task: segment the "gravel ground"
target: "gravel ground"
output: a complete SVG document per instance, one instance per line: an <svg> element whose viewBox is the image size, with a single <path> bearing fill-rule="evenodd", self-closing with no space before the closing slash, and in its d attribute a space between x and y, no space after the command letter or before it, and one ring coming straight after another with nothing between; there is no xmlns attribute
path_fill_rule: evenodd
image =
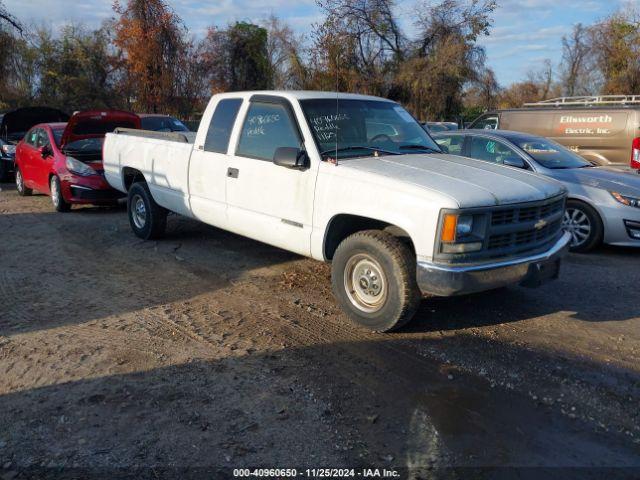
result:
<svg viewBox="0 0 640 480"><path fill-rule="evenodd" d="M67 214L54 214L47 196L19 197L11 186L3 183L0 202L0 478L124 478L125 472L136 478L227 478L235 467L306 468L338 467L396 469L403 478L638 478L640 474L640 312L633 286L640 284L639 251L606 247L590 255L571 255L564 264L560 280L535 290L516 287L467 297L425 299L416 320L398 334L372 335L350 325L331 297L328 266L177 216L170 216L167 238L157 242L140 242L130 231L124 209L78 208Z"/></svg>

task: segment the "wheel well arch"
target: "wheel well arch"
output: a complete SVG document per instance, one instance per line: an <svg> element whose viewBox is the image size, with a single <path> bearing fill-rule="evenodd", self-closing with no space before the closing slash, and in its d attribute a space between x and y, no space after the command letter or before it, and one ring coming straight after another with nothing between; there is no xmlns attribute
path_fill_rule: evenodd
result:
<svg viewBox="0 0 640 480"><path fill-rule="evenodd" d="M137 169L130 167L123 167L122 172L123 185L126 191L128 191L134 183L138 182L142 182L146 183L146 179L141 171Z"/></svg>
<svg viewBox="0 0 640 480"><path fill-rule="evenodd" d="M353 234L365 230L381 230L389 233L394 236L405 240L413 252L415 252L415 247L411 238L407 231L389 222L362 216L350 214L336 214L329 222L324 236L323 253L325 259L331 260L338 246L344 239Z"/></svg>
<svg viewBox="0 0 640 480"><path fill-rule="evenodd" d="M581 203L592 209L598 216L604 229L605 222L605 218L598 207L593 203L579 196L571 196L571 195L567 197L567 202L574 202Z"/></svg>

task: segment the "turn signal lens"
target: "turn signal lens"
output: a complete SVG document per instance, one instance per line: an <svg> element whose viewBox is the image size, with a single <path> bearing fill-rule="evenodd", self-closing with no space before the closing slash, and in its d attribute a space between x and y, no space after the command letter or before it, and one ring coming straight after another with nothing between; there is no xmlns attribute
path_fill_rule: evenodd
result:
<svg viewBox="0 0 640 480"><path fill-rule="evenodd" d="M441 237L441 241L448 243L455 242L457 225L458 216L453 214L445 214L444 216L442 232Z"/></svg>
<svg viewBox="0 0 640 480"><path fill-rule="evenodd" d="M617 192L612 191L611 194L618 202L628 206L636 207L640 207L640 198L623 195Z"/></svg>

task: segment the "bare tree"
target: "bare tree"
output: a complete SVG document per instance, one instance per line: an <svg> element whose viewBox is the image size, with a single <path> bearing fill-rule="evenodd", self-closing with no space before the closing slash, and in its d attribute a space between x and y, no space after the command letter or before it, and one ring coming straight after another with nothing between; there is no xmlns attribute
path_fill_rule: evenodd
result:
<svg viewBox="0 0 640 480"><path fill-rule="evenodd" d="M2 1L0 1L0 24L5 23L9 24L11 26L21 33L23 32L23 26L13 15L9 13Z"/></svg>
<svg viewBox="0 0 640 480"><path fill-rule="evenodd" d="M588 29L579 22L574 27L570 36L563 36L562 41L562 46L563 50L562 57L562 80L564 92L569 96L579 95L592 93L592 86L589 81L588 68L589 59L591 52Z"/></svg>
<svg viewBox="0 0 640 480"><path fill-rule="evenodd" d="M410 43L410 53L400 67L397 76L397 82L400 89L397 99L407 103L417 116L433 119L449 119L462 110L462 99L465 86L479 80L485 64L485 52L476 42L479 36L488 34L491 23L490 15L497 6L494 0L444 0L434 5L430 2L425 2L420 9L423 13L419 16L416 25L418 31L417 38Z"/></svg>
<svg viewBox="0 0 640 480"><path fill-rule="evenodd" d="M640 10L629 8L612 15L589 28L595 66L603 78L601 92L605 94L635 94L640 93Z"/></svg>
<svg viewBox="0 0 640 480"><path fill-rule="evenodd" d="M290 89L303 87L304 79L304 75L300 76L300 67L302 63L301 52L301 47L304 43L305 39L303 35L296 35L290 27L272 14L264 24L268 34L267 43L267 55L271 72L272 87L276 89Z"/></svg>

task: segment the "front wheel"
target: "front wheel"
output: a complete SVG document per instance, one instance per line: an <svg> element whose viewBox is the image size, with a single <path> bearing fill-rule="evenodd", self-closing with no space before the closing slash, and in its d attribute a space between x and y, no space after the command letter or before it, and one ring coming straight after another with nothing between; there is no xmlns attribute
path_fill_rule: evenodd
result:
<svg viewBox="0 0 640 480"><path fill-rule="evenodd" d="M32 189L26 187L24 183L24 178L20 169L17 165L15 171L15 177L16 187L17 191L20 196L28 196L32 195Z"/></svg>
<svg viewBox="0 0 640 480"><path fill-rule="evenodd" d="M412 318L419 305L421 296L416 279L416 259L407 245L397 238L385 232L377 230L370 230L355 233L344 240L337 248L332 263L332 285L335 297L342 308L355 323L374 332L385 332L400 328Z"/></svg>
<svg viewBox="0 0 640 480"><path fill-rule="evenodd" d="M50 188L52 204L57 212L66 212L70 211L71 205L63 198L62 191L60 181L58 177L54 175L50 180Z"/></svg>
<svg viewBox="0 0 640 480"><path fill-rule="evenodd" d="M576 200L568 200L562 226L571 236L570 251L578 253L585 253L595 248L603 241L604 231L603 223L597 211L586 203Z"/></svg>
<svg viewBox="0 0 640 480"><path fill-rule="evenodd" d="M167 210L156 203L151 194L146 183L139 182L134 184L128 192L127 207L130 225L136 236L145 240L160 238L164 234L166 227Z"/></svg>

